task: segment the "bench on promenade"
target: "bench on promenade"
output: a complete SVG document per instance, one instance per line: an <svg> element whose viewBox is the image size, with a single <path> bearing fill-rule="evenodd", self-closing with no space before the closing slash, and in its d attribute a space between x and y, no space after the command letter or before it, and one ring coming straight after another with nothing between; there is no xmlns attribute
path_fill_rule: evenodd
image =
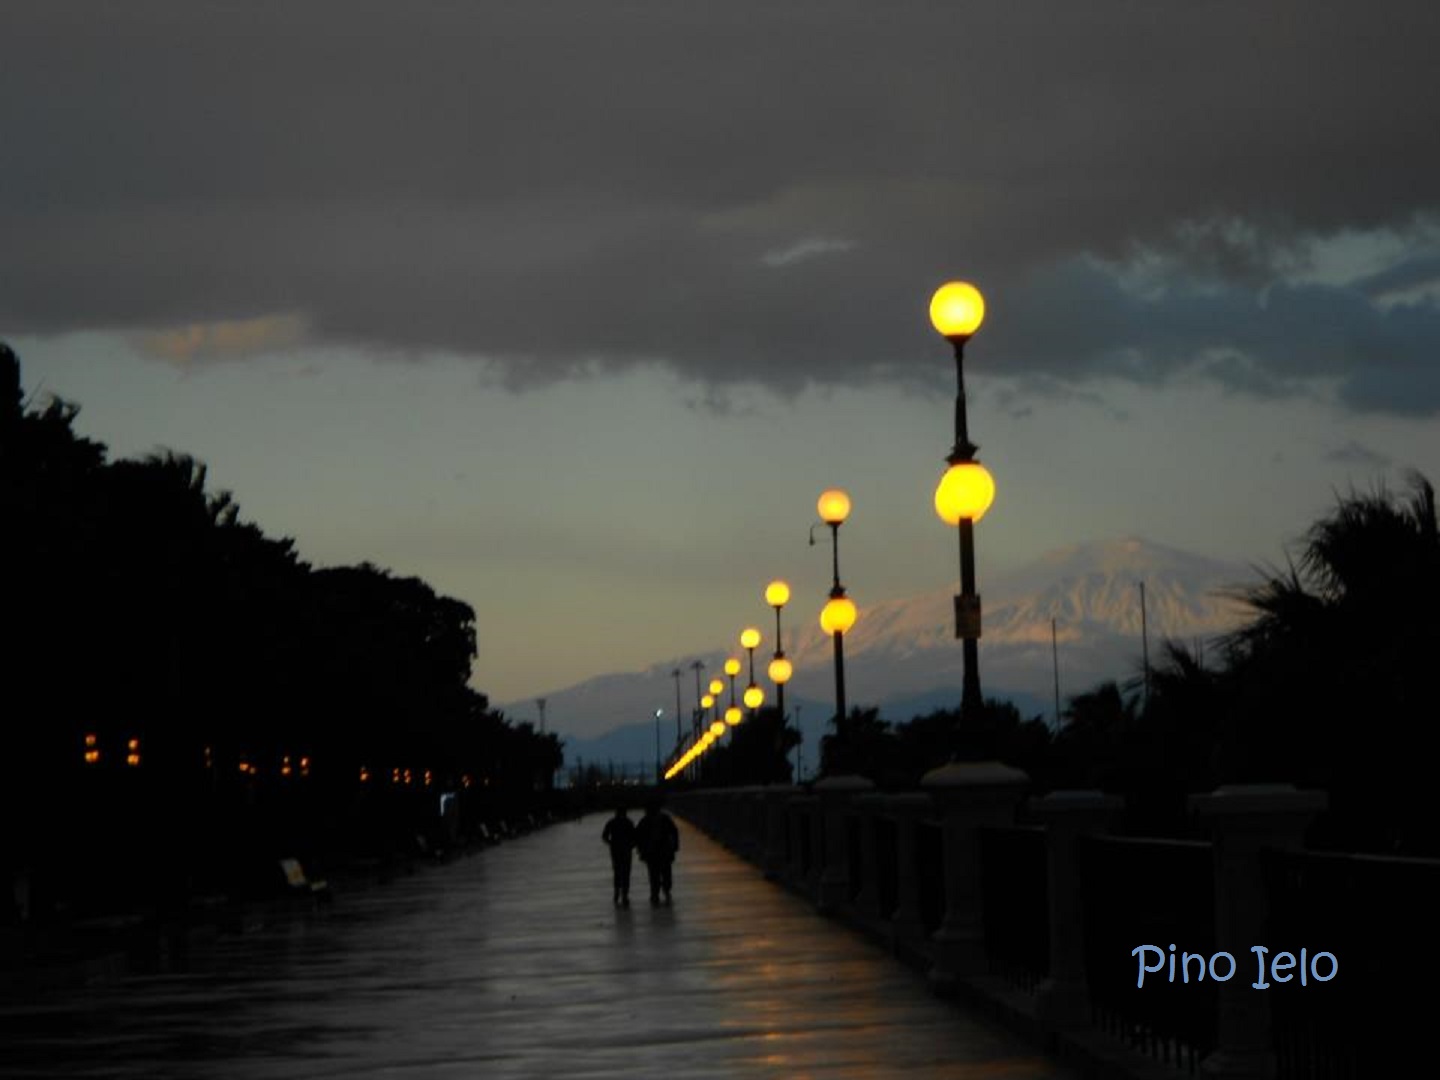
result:
<svg viewBox="0 0 1440 1080"><path fill-rule="evenodd" d="M329 886L328 881L308 878L299 860L292 857L279 859L279 864L290 895L303 896L316 901L328 902L333 899Z"/></svg>

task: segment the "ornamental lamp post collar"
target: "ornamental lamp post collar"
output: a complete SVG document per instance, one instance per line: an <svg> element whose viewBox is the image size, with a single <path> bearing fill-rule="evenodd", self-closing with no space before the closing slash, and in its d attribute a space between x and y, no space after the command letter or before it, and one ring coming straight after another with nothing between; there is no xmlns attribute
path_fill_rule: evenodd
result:
<svg viewBox="0 0 1440 1080"><path fill-rule="evenodd" d="M983 323L985 312L984 298L977 288L967 282L953 281L943 285L933 294L930 304L930 317L934 329L953 344L957 377L957 394L955 408L955 443L946 460L952 465L973 461L979 448L969 440L965 410L965 397L963 366L964 345Z"/></svg>

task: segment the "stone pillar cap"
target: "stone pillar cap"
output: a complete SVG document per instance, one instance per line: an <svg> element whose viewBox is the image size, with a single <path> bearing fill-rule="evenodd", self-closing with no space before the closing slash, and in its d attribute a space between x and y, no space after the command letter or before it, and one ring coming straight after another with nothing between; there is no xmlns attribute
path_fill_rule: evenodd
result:
<svg viewBox="0 0 1440 1080"><path fill-rule="evenodd" d="M1042 815L1084 810L1111 812L1123 808L1124 800L1119 796L1105 793L1096 789L1068 789L1049 792L1046 796L1029 799L1029 807L1031 811Z"/></svg>
<svg viewBox="0 0 1440 1080"><path fill-rule="evenodd" d="M1025 772L997 761L977 762L952 762L927 772L921 779L921 786L925 788L951 788L1007 786L1028 784L1029 778Z"/></svg>
<svg viewBox="0 0 1440 1080"><path fill-rule="evenodd" d="M1204 816L1214 816L1234 814L1249 814L1319 812L1327 806L1328 798L1325 792L1316 790L1300 790L1290 783L1266 783L1262 784L1224 784L1212 793L1188 796L1189 809Z"/></svg>
<svg viewBox="0 0 1440 1080"><path fill-rule="evenodd" d="M864 777L856 775L838 775L825 777L814 784L814 790L818 792L842 792L865 791L873 790L875 786L873 782Z"/></svg>
<svg viewBox="0 0 1440 1080"><path fill-rule="evenodd" d="M911 791L898 793L886 794L882 796L884 803L888 808L898 811L914 810L918 811L934 808L934 802L930 795L924 792Z"/></svg>

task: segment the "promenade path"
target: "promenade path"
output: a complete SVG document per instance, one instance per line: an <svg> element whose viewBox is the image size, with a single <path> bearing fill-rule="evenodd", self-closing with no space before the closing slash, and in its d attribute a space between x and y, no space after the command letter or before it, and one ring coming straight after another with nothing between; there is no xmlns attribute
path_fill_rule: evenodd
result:
<svg viewBox="0 0 1440 1080"><path fill-rule="evenodd" d="M389 883L341 893L330 907L246 935L224 936L193 950L185 972L132 976L116 984L0 1002L0 1077L491 1078L932 1077L1021 1080L1072 1076L1007 1033L930 994L921 978L851 931L823 917L682 821L673 906L649 906L643 866L637 862L630 909L612 908L607 851L599 840L605 817L591 814Z"/></svg>

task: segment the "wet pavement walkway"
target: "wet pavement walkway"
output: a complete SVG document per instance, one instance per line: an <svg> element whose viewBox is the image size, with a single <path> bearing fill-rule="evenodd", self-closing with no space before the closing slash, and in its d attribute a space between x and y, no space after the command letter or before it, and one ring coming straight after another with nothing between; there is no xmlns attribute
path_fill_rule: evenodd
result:
<svg viewBox="0 0 1440 1080"><path fill-rule="evenodd" d="M339 894L332 905L250 934L222 937L194 949L185 972L135 976L102 987L46 992L24 1001L0 1001L0 1077L368 1078L927 1077L1023 1080L1072 1076L1008 1033L930 994L921 977L841 925L828 920L682 821L672 906L649 906L643 865L636 862L630 909L612 908L607 851L599 839L605 817L595 815L549 828L393 882Z"/></svg>

